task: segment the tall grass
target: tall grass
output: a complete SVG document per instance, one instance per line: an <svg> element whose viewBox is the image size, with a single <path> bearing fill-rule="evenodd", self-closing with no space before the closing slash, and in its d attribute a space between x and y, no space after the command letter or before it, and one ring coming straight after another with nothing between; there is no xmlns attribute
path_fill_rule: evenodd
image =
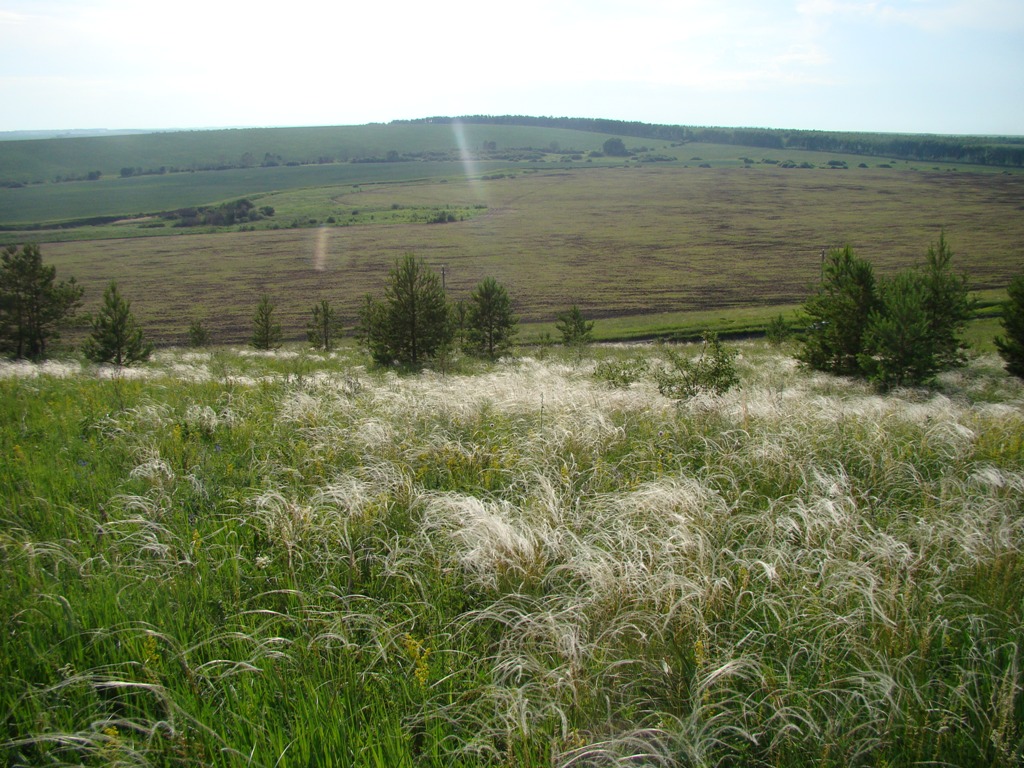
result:
<svg viewBox="0 0 1024 768"><path fill-rule="evenodd" d="M721 396L669 402L646 374L626 386L609 386L595 360L521 357L471 372L404 377L367 370L356 356L166 352L129 377L75 364L0 367L0 475L3 633L0 637L0 752L10 765L794 765L1019 765L1024 759L1024 508L1024 390L987 357L942 380L937 390L903 390L880 396L859 384L803 372L785 355L751 344L740 347L741 387ZM655 346L599 354L660 356Z"/></svg>

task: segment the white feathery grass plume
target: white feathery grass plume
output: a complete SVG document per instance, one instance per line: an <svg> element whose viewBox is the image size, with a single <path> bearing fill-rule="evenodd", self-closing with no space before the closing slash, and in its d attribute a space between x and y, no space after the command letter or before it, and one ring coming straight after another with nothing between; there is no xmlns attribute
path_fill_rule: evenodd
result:
<svg viewBox="0 0 1024 768"><path fill-rule="evenodd" d="M984 465L976 468L968 478L969 483L981 489L985 489L991 492L1006 492L1024 494L1024 472L1018 472L991 465Z"/></svg>
<svg viewBox="0 0 1024 768"><path fill-rule="evenodd" d="M76 361L47 360L37 363L30 362L25 360L5 360L0 360L0 379L33 379L42 376L47 376L64 379L80 375L83 367Z"/></svg>
<svg viewBox="0 0 1024 768"><path fill-rule="evenodd" d="M422 496L419 503L424 508L424 529L429 533L432 529L443 530L453 545L461 566L486 587L496 588L500 579L538 581L547 567L547 555L536 532L524 525L514 523L511 505L500 501L486 502L478 498L450 493L436 493Z"/></svg>
<svg viewBox="0 0 1024 768"><path fill-rule="evenodd" d="M144 459L130 471L129 476L136 479L145 479L160 484L173 482L176 478L174 471L168 463L160 457L156 450L152 448Z"/></svg>

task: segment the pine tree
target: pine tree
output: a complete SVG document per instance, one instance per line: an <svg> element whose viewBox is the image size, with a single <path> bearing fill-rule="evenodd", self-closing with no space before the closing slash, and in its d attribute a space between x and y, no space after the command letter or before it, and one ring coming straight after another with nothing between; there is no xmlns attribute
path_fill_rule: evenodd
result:
<svg viewBox="0 0 1024 768"><path fill-rule="evenodd" d="M567 346L581 348L592 341L594 321L587 321L577 305L573 304L569 310L560 314L555 328L561 333L563 343Z"/></svg>
<svg viewBox="0 0 1024 768"><path fill-rule="evenodd" d="M330 303L325 299L312 307L312 317L308 325L307 336L309 342L327 352L331 351L336 336L340 333L341 323Z"/></svg>
<svg viewBox="0 0 1024 768"><path fill-rule="evenodd" d="M49 344L59 339L59 327L75 314L81 303L83 289L72 279L56 283L56 267L44 265L38 245L26 244L20 251L13 245L7 247L0 258L0 350L16 358L39 359L47 356Z"/></svg>
<svg viewBox="0 0 1024 768"><path fill-rule="evenodd" d="M360 337L376 363L384 365L395 363L416 368L441 353L451 341L452 333L447 301L440 279L422 260L417 260L412 254L408 254L391 269L382 302L368 296L360 315Z"/></svg>
<svg viewBox="0 0 1024 768"><path fill-rule="evenodd" d="M1024 273L1014 278L1008 288L1009 299L1003 305L1002 325L1005 335L999 337L994 341L1005 363L1006 370L1011 374L1024 379Z"/></svg>
<svg viewBox="0 0 1024 768"><path fill-rule="evenodd" d="M512 310L512 303L505 288L496 282L494 278L488 277L476 287L471 297L468 312L467 341L474 354L494 360L509 350L517 330L518 321Z"/></svg>
<svg viewBox="0 0 1024 768"><path fill-rule="evenodd" d="M945 370L964 363L962 336L975 305L969 298L966 275L957 275L952 272L952 252L942 232L937 244L929 247L923 272L924 306L928 322L930 340L932 345L938 370Z"/></svg>
<svg viewBox="0 0 1024 768"><path fill-rule="evenodd" d="M934 335L928 303L930 294L928 280L922 273L907 270L880 284L879 303L870 316L863 338L864 350L859 357L861 369L872 382L885 389L926 383L943 367L938 354L939 343Z"/></svg>
<svg viewBox="0 0 1024 768"><path fill-rule="evenodd" d="M188 331L188 345L193 348L201 348L209 345L211 340L211 335L201 319L196 318L191 321Z"/></svg>
<svg viewBox="0 0 1024 768"><path fill-rule="evenodd" d="M878 305L874 273L870 263L855 256L851 248L847 246L831 253L824 267L823 280L818 292L804 303L804 312L810 320L800 355L800 360L813 369L844 375L860 374L860 356L863 351L863 337L871 314Z"/></svg>
<svg viewBox="0 0 1024 768"><path fill-rule="evenodd" d="M145 340L142 330L138 325L131 311L131 302L120 295L116 282L111 282L105 291L102 305L98 314L91 318L91 333L84 344L83 351L87 358L98 363L112 363L120 367L147 360L152 353L153 345Z"/></svg>
<svg viewBox="0 0 1024 768"><path fill-rule="evenodd" d="M267 294L263 294L254 312L253 321L253 333L250 343L255 349L267 351L279 348L281 344L282 332L281 326L274 319L275 306Z"/></svg>

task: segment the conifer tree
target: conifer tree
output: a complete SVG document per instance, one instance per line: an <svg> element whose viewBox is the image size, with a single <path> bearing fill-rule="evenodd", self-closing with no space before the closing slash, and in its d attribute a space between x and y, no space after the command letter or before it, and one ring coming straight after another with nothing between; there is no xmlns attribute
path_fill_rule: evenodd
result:
<svg viewBox="0 0 1024 768"><path fill-rule="evenodd" d="M254 312L253 321L253 333L250 343L255 349L267 351L279 348L281 344L282 332L281 327L274 318L275 306L267 294L263 294Z"/></svg>
<svg viewBox="0 0 1024 768"><path fill-rule="evenodd" d="M307 337L310 343L326 352L330 352L337 336L340 332L341 323L329 301L325 299L312 307L312 316L307 329Z"/></svg>
<svg viewBox="0 0 1024 768"><path fill-rule="evenodd" d="M98 314L91 318L92 330L83 347L83 352L88 359L98 363L112 363L120 367L147 360L152 353L153 345L144 339L143 331L138 325L131 311L131 302L120 295L116 282L111 282L105 291L102 305Z"/></svg>
<svg viewBox="0 0 1024 768"><path fill-rule="evenodd" d="M7 247L0 256L0 350L16 358L39 359L47 355L50 344L59 338L59 327L73 316L81 304L83 289L72 279L57 283L55 266L44 265L38 244L26 244L20 251L13 245Z"/></svg>
<svg viewBox="0 0 1024 768"><path fill-rule="evenodd" d="M974 308L974 302L969 298L967 276L954 274L952 270L952 252L945 238L945 234L941 233L937 244L929 247L923 272L924 308L927 318L930 342L933 348L938 370L944 370L964 363L962 334Z"/></svg>
<svg viewBox="0 0 1024 768"><path fill-rule="evenodd" d="M871 313L877 306L875 278L871 264L855 255L849 245L841 250L833 250L825 264L822 283L817 293L805 302L804 311L810 322L799 359L813 369L845 375L860 374L860 356L863 351L863 338Z"/></svg>
<svg viewBox="0 0 1024 768"><path fill-rule="evenodd" d="M442 352L451 341L452 333L447 301L440 277L423 262L408 254L397 262L390 273L383 300L377 300L369 295L360 314L360 337L376 363L384 365L396 363L417 368Z"/></svg>
<svg viewBox="0 0 1024 768"><path fill-rule="evenodd" d="M567 346L581 348L592 341L594 322L586 320L578 306L574 303L569 310L560 314L555 328L561 333L563 342Z"/></svg>
<svg viewBox="0 0 1024 768"><path fill-rule="evenodd" d="M998 337L995 341L998 350L1005 362L1006 369L1010 374L1024 379L1024 273L1014 278L1008 288L1009 299L1003 305L1002 325L1005 335Z"/></svg>
<svg viewBox="0 0 1024 768"><path fill-rule="evenodd" d="M916 272L907 270L880 284L879 305L872 311L863 339L864 351L858 356L862 371L872 382L885 389L898 386L918 385L927 382L942 366L939 361L928 309L928 287L926 277Z"/></svg>
<svg viewBox="0 0 1024 768"><path fill-rule="evenodd" d="M195 317L191 322L187 333L188 345L193 348L201 348L209 345L212 337L210 332L201 319Z"/></svg>
<svg viewBox="0 0 1024 768"><path fill-rule="evenodd" d="M512 303L505 288L493 278L488 277L476 287L471 297L468 312L467 341L474 354L494 360L509 350L517 330L518 321L512 310Z"/></svg>

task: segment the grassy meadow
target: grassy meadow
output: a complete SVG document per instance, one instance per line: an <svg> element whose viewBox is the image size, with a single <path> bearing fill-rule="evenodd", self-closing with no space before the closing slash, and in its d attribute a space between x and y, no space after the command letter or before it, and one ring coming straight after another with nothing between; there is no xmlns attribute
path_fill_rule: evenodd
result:
<svg viewBox="0 0 1024 768"><path fill-rule="evenodd" d="M496 178L457 176L391 184L331 185L264 193L253 201L275 208L275 216L255 231L201 231L166 228L157 231L180 236L123 237L43 243L43 256L64 277L73 275L86 289L86 310L98 305L105 284L116 278L148 335L163 344L183 343L190 320L203 319L219 343L243 343L249 338L253 307L264 291L274 299L287 339L302 339L313 302L330 299L350 332L364 294L379 293L388 271L403 254L412 252L446 275L450 298L463 299L488 275L505 284L530 335L548 327L573 302L598 321L597 334L622 339L693 331L706 323L725 331L762 327L766 319L803 301L820 276L821 250L850 243L884 275L919 262L943 229L955 253L955 269L969 274L972 291L1000 291L1020 269L1020 242L1024 242L1024 175L915 172L886 169L802 170L763 164L748 169L647 166L523 168ZM456 220L445 224L426 223L436 212L450 212Z"/></svg>
<svg viewBox="0 0 1024 768"><path fill-rule="evenodd" d="M738 343L741 385L724 396L673 403L661 396L649 375L611 376L662 359L659 346L604 346L577 355L543 347L492 365L461 361L447 372L405 376L370 370L356 352L160 351L152 363L119 372L70 362L0 363L0 561L6 574L0 585L0 761L7 765L260 766L798 766L1021 765L1024 754L1024 384L1005 375L997 358L977 354L966 368L942 376L936 388L877 394L862 384L800 370L785 349Z"/></svg>

